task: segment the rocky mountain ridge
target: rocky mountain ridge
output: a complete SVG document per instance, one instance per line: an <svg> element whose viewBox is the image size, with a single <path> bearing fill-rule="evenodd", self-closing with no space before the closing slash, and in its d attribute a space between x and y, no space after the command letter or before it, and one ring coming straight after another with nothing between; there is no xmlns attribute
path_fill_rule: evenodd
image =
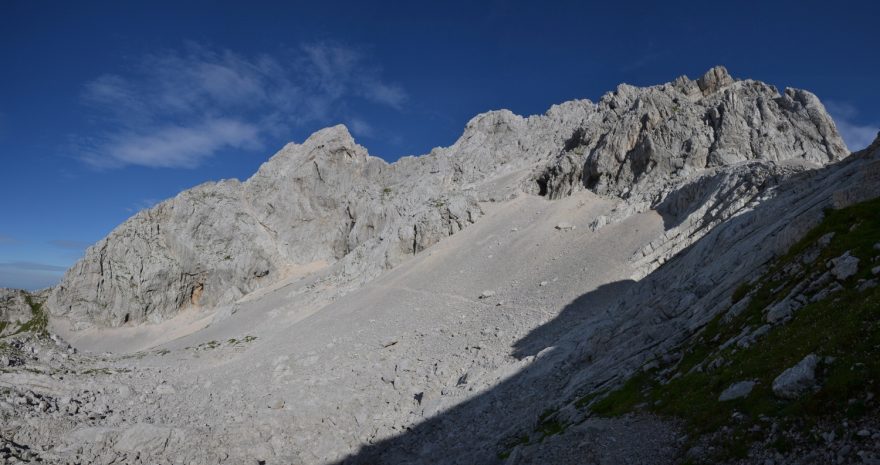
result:
<svg viewBox="0 0 880 465"><path fill-rule="evenodd" d="M859 230L873 211L857 203L880 196L880 139L870 148L824 169L797 173L775 185L755 207L723 223L637 283L615 283L606 299L599 288L570 303L554 317L513 343L522 358L499 359L492 346L506 347L504 315L527 305L515 286L472 295L476 311L467 319L482 320L503 309L494 324L469 335L459 324L434 326L439 338L479 347L438 354L425 336L382 326L383 338L359 347L354 365L334 358L314 364L325 377L300 371L320 355L281 346L281 342L298 338L250 327L261 335L212 340L189 346L172 345L124 356L79 354L61 340L22 335L0 340L0 415L10 426L0 430L0 457L59 463L170 463L181 458L194 463L423 463L428 457L440 463L680 463L745 463L830 461L849 464L876 459L880 451L872 442L880 433L870 382L852 386L867 414L841 421L841 411L829 411L804 434L788 416L756 416L742 408L769 395L794 404L812 401L805 393L792 400L778 381L813 348L772 333L798 328L805 309L790 306L787 318L770 317L785 299L805 275L809 284L827 267L834 278L807 292L810 301L833 306L836 295L876 290L877 234ZM743 381L735 363L764 357L734 357L737 351L760 350L767 344L793 343L798 349L771 353L786 365L758 375L768 380L747 382L745 391L730 391L743 383L700 383L690 390L676 387L694 376L723 376L721 380ZM710 403L684 412L697 418L705 408L724 425L721 430L695 435L668 418L644 412L681 412L678 396ZM829 368L848 374L859 353L828 354L814 373L815 398L828 398L817 383L828 383ZM829 209L835 211L826 223L839 232L834 237L819 229L800 241L807 245L776 266L775 259L820 221ZM871 239L859 252L855 276L840 265L852 243L846 235ZM635 390L640 396L631 397L625 379L641 379L644 372L663 380ZM246 390L256 395L241 403L241 363L256 368ZM331 314L339 339L318 335L323 352L345 340L336 315ZM534 227L556 230L552 242L567 242L579 229L559 229L539 222ZM408 262L391 273L392 281L426 272ZM853 204L867 215L842 222L839 217ZM779 287L759 271L769 266L769 273L797 283ZM740 459L730 457L727 446L752 443ZM293 378L294 391L272 389L274 383ZM693 345L708 344L704 360L692 357ZM563 286L563 280L532 284L540 290ZM605 226L619 234L632 226L626 221ZM384 278L377 285L390 296L396 292ZM222 373L223 386L209 373L215 363ZM458 305L443 312L449 318L466 309ZM790 263L819 265L818 274ZM742 424L754 428L752 440L743 436ZM755 310L759 321L738 327ZM546 302L560 290L551 291L534 302ZM616 411L629 408L635 412L618 418ZM552 267L568 269L559 256ZM581 232L591 253L590 232ZM773 289L768 301L759 288ZM354 380L340 375L354 369ZM794 444L779 450L779 440ZM530 315L517 313L514 324ZM512 238L527 231L508 231Z"/></svg>
<svg viewBox="0 0 880 465"><path fill-rule="evenodd" d="M554 106L545 115L522 118L505 110L486 113L471 119L456 144L420 157L405 157L391 165L368 154L341 125L319 131L300 144L288 144L245 182L230 180L203 184L132 217L87 251L51 295L48 304L51 314L71 320L76 327L127 325L163 321L185 308L229 306L250 292L296 275L304 267L327 267L327 285L339 293L359 286L405 259L478 220L482 213L480 203L506 200L527 192L557 199L583 189L625 200L625 206L611 221L658 206L673 216L687 214L713 176L730 176L733 171L753 179L756 171L792 170L818 166L841 159L847 153L833 123L816 97L806 91L787 89L781 95L774 87L752 80L735 81L723 67L715 67L695 82L682 76L671 83L645 88L622 85L595 104L582 99ZM739 163L760 162L761 168L738 168Z"/></svg>
<svg viewBox="0 0 880 465"><path fill-rule="evenodd" d="M848 157L821 104L809 94L733 79L720 67L700 78L641 89L622 86L596 104L580 100L555 107L545 116L522 118L501 110L476 117L454 146L390 164L371 157L340 126L321 131L305 142L287 146L250 180L206 184L137 215L92 249L50 297L21 295L33 316L0 339L0 459L54 463L487 464L750 463L864 462L878 457L878 396L876 268L880 260L875 210L880 191L880 141ZM817 360L810 392L801 390L803 361ZM67 331L46 309L80 323L82 331ZM832 397L836 407L791 412ZM797 429L803 413L813 429ZM740 455L726 454L731 441ZM833 379L856 380L847 387Z"/></svg>

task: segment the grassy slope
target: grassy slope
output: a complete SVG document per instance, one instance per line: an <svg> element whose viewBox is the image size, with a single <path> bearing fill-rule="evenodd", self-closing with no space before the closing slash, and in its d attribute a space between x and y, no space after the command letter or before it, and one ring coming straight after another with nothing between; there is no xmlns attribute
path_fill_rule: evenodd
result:
<svg viewBox="0 0 880 465"><path fill-rule="evenodd" d="M823 223L811 231L784 256L776 260L764 275L737 290L733 299L751 298L748 309L726 324L718 317L684 347L684 356L676 367L666 367L661 377L656 370L638 373L620 388L590 405L592 411L600 415L613 416L636 410L645 410L684 419L694 434L713 432L724 426L731 426L733 431L723 448L731 455L738 456L746 452L750 439L747 427L763 416L784 423L809 424L821 416L836 415L855 417L864 414L866 394L880 395L880 286L861 291L857 289L859 279L871 279L871 268L880 264L875 260L880 253L872 247L880 241L880 198L841 210L829 211ZM720 346L747 327L756 328L763 324L764 309L787 295L792 288L806 276L824 271L827 260L840 256L847 250L860 259L859 272L844 283L844 290L796 311L791 321L773 328L745 350L734 345L721 350ZM822 390L793 401L780 400L773 395L771 387L774 378L810 353L834 357L834 361L818 370ZM804 267L805 274L794 276L783 272L786 267L801 259L802 253L815 246L817 239L829 232L835 233L831 243L821 251L819 258ZM732 383L743 380L756 380L757 384L749 396L735 401L719 402L718 395ZM726 362L714 370L702 369L718 358ZM733 422L734 411L745 415L747 422ZM588 398L578 406L591 403Z"/></svg>
<svg viewBox="0 0 880 465"><path fill-rule="evenodd" d="M30 295L26 296L26 300L32 311L33 317L21 326L16 333L31 332L47 335L48 320L48 316L43 309L42 303L36 302Z"/></svg>
<svg viewBox="0 0 880 465"><path fill-rule="evenodd" d="M31 332L48 337L47 326L48 328L48 316L43 309L43 305L35 300L30 295L26 295L26 300L31 309L32 314L32 318L17 328L13 333L2 337L4 338L18 334ZM8 326L13 323L4 322L0 322L0 334Z"/></svg>
<svg viewBox="0 0 880 465"><path fill-rule="evenodd" d="M31 295L27 295L26 300L31 309L33 315L31 319L24 323L11 334L0 337L0 354L11 354L18 351L14 349L7 343L6 339L15 335L30 332L43 336L48 336L47 325L48 327L48 315L43 311L42 304L33 300ZM0 333L11 323L5 322L0 322ZM0 371L1 372L6 371L4 366Z"/></svg>

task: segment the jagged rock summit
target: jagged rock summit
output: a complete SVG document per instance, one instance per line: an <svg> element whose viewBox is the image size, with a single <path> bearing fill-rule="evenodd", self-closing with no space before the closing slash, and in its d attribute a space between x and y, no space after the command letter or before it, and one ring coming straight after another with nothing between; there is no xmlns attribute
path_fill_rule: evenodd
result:
<svg viewBox="0 0 880 465"><path fill-rule="evenodd" d="M669 84L644 88L622 85L614 92L604 95L596 107L596 118L579 130L562 150L552 168L546 173L542 182L548 195L553 198L568 194L575 188L584 185L596 192L656 204L658 199L683 180L695 177L700 170L728 166L752 160L779 162L790 160L799 160L821 165L837 160L846 155L846 148L824 108L814 95L803 90L787 89L781 95L774 86L751 80L734 81L724 67L715 67L695 82L682 77Z"/></svg>
<svg viewBox="0 0 880 465"><path fill-rule="evenodd" d="M759 162L772 172L778 164L799 163L815 167L844 158L847 150L820 101L807 91L787 89L781 94L774 87L757 81L733 79L724 67L715 67L695 82L683 76L670 83L644 88L623 85L603 96L597 104L582 99L553 106L545 115L523 118L503 109L479 115L469 122L454 145L390 164L368 154L341 125L318 131L301 144L288 144L246 181L228 180L200 185L133 216L96 244L67 272L48 300L51 314L71 320L75 327L124 325L162 321L187 308L230 305L250 292L299 274L303 269L326 269L328 285L340 293L366 282L405 259L478 220L482 214L481 203L508 200L524 192L557 199L582 189L625 200L631 212L657 207L681 186L748 162ZM677 198L676 210L687 210L690 200Z"/></svg>

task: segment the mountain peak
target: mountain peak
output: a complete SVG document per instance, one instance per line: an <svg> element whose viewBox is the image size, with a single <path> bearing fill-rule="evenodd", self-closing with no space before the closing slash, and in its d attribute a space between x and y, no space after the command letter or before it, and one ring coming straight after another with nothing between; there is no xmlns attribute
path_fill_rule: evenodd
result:
<svg viewBox="0 0 880 465"><path fill-rule="evenodd" d="M347 127L343 124L338 124L317 131L310 135L306 140L303 145L315 145L313 146L324 145L331 148L342 147L354 148L357 145Z"/></svg>
<svg viewBox="0 0 880 465"><path fill-rule="evenodd" d="M710 69L701 77L696 81L703 95L708 95L734 83L735 81L724 66L719 65Z"/></svg>

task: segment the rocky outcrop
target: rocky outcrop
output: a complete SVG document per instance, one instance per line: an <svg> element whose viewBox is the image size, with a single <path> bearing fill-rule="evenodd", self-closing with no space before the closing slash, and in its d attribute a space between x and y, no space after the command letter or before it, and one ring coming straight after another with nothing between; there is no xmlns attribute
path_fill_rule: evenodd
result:
<svg viewBox="0 0 880 465"><path fill-rule="evenodd" d="M139 213L86 252L86 257L70 269L50 300L53 311L79 321L113 326L148 321L156 322L174 315L181 308L228 303L263 285L283 277L290 266L315 262L335 262L366 243L381 249L387 257L376 266L388 265L473 221L481 213L474 198L464 193L448 193L446 202L427 203L434 191L428 188L400 195L393 172L383 160L368 156L363 148L355 144L344 127L338 126L318 132L301 145L288 144L245 183L232 180L204 184Z"/></svg>
<svg viewBox="0 0 880 465"><path fill-rule="evenodd" d="M32 311L30 306L27 301L28 294L24 291L15 289L0 288L0 336L4 336L16 331L20 326L28 321L32 318Z"/></svg>
<svg viewBox="0 0 880 465"><path fill-rule="evenodd" d="M784 399L794 399L808 392L816 386L815 372L818 364L819 358L814 354L809 354L797 364L783 371L778 377L774 379L772 386L773 393L777 396Z"/></svg>
<svg viewBox="0 0 880 465"><path fill-rule="evenodd" d="M341 125L318 131L302 144L288 144L246 181L229 180L203 184L134 216L86 251L86 256L72 267L52 294L49 307L54 315L67 317L79 327L95 324L110 326L161 321L188 307L207 307L229 303L252 291L285 277L295 267L316 262L334 265L334 287L363 282L475 221L483 213L478 203L512 195L520 180L475 186L491 172L497 175L512 174L557 148L576 125L583 124L590 106L587 102L572 102L551 109L545 116L523 118L506 111L492 112L473 118L456 144L423 157L406 157L391 165L367 154Z"/></svg>
<svg viewBox="0 0 880 465"><path fill-rule="evenodd" d="M421 157L405 157L391 165L367 153L341 125L317 132L302 144L288 144L245 182L229 180L201 185L134 216L93 247L67 273L48 301L52 314L67 317L80 327L94 324L110 326L161 321L188 307L207 307L231 303L250 292L284 278L299 266L317 263L328 264L333 288L339 290L362 283L475 221L483 214L479 202L503 201L526 191L554 199L584 188L627 201L621 215L662 204L670 218L700 215L703 230L736 213L742 205L730 205L718 215L728 193L739 189L757 198L778 179L807 166L818 166L844 157L845 147L819 100L809 92L787 89L782 95L773 87L753 80L735 81L719 66L695 82L683 77L671 83L645 88L622 85L595 104L582 99L554 106L544 115L523 118L503 109L473 117L456 143ZM669 255L678 249L655 243ZM713 196L719 186L730 189ZM690 223L677 232L687 234Z"/></svg>
<svg viewBox="0 0 880 465"><path fill-rule="evenodd" d="M741 381L731 385L721 393L718 399L721 402L739 399L748 396L755 386L755 381Z"/></svg>
<svg viewBox="0 0 880 465"><path fill-rule="evenodd" d="M595 118L575 134L557 158L538 178L539 190L552 198L566 195L575 189L586 187L598 193L613 195L653 207L669 192L701 170L756 160L776 162L795 160L809 162L816 166L841 159L848 154L832 120L816 97L805 90L787 89L780 94L774 86L751 80L734 81L724 67L715 67L695 82L683 76L671 83L645 88L621 85L614 91L603 96L597 105Z"/></svg>
<svg viewBox="0 0 880 465"><path fill-rule="evenodd" d="M748 281L771 260L784 254L811 229L821 222L826 210L848 206L838 203L842 191L859 193L846 198L850 204L880 197L880 185L874 181L880 165L880 150L874 149L825 168L792 175L765 193L765 198L728 219L679 252L662 267L653 266L654 271L640 280L607 311L607 321L590 321L572 331L572 338L579 346L575 360L593 360L571 385L576 386L588 379L611 379L614 371L633 371L654 357L662 357L723 312L733 316L742 309L731 303L729 296L738 285ZM826 276L804 283L814 287L814 291L834 286L830 271ZM649 247L642 251L656 260L666 253ZM781 316L773 322L778 325L785 318ZM821 298L828 297L823 290ZM748 305L747 298L740 301Z"/></svg>

